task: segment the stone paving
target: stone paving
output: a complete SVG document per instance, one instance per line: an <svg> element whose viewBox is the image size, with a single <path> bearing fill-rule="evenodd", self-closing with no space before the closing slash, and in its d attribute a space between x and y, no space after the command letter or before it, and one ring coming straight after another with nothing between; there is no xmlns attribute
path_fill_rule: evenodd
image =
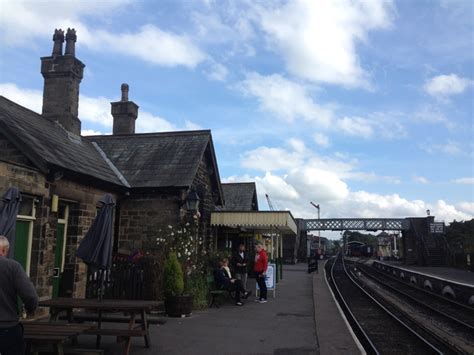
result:
<svg viewBox="0 0 474 355"><path fill-rule="evenodd" d="M301 355L318 354L318 346L314 318L314 314L312 276L306 273L306 264L284 266L284 279L277 284L276 298L272 299L272 292L269 292L269 302L265 304L255 303L253 295L248 299L243 307L236 307L230 300L219 308L209 309L194 313L191 318L178 319L168 318L166 324L159 326L153 325L149 328L152 340L152 347L148 349L144 348L142 337L133 340L130 354L178 354L182 355L191 354L254 354ZM102 342L107 354L120 354L120 349L113 338L105 337ZM83 338L81 345L92 346L94 338ZM249 279L249 286L253 286L256 281Z"/></svg>

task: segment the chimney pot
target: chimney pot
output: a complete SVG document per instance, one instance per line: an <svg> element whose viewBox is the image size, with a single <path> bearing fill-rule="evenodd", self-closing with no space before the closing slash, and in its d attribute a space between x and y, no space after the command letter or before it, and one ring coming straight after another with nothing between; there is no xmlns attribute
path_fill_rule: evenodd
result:
<svg viewBox="0 0 474 355"><path fill-rule="evenodd" d="M75 43L77 39L77 37L76 32L74 28L72 29L68 28L66 35L66 44L65 55L68 55L75 56Z"/></svg>
<svg viewBox="0 0 474 355"><path fill-rule="evenodd" d="M53 40L54 44L53 47L52 56L62 56L62 50L64 39L64 31L61 29L55 29L54 35L53 36Z"/></svg>
<svg viewBox="0 0 474 355"><path fill-rule="evenodd" d="M111 103L111 113L113 117L113 134L135 134L135 122L137 118L138 114L138 106L133 102L129 100L129 85L124 82L121 86L121 101Z"/></svg>
<svg viewBox="0 0 474 355"><path fill-rule="evenodd" d="M125 83L124 82L121 86L121 100L122 102L126 102L130 100L128 98L129 92L129 85Z"/></svg>

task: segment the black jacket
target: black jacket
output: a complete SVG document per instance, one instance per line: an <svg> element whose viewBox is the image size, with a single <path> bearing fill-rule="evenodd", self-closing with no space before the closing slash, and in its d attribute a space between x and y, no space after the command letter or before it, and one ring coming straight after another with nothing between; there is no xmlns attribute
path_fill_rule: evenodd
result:
<svg viewBox="0 0 474 355"><path fill-rule="evenodd" d="M216 271L215 269L214 277L217 284L217 285L226 289L229 288L231 283L229 278L225 270L223 269L217 269Z"/></svg>
<svg viewBox="0 0 474 355"><path fill-rule="evenodd" d="M238 251L234 253L233 260L235 271L236 273L243 274L247 272L247 266L237 266L238 263L242 264L244 263L248 265L248 256L246 251L244 251L244 255L242 258L240 255Z"/></svg>

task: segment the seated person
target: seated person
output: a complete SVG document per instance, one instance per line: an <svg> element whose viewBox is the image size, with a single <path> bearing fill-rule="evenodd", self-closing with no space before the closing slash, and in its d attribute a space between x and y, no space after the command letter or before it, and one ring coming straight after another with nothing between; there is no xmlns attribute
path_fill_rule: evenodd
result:
<svg viewBox="0 0 474 355"><path fill-rule="evenodd" d="M232 280L232 276L231 271L229 265L229 260L227 258L223 258L222 261L224 265L223 266L223 267L227 274L230 280L231 278Z"/></svg>
<svg viewBox="0 0 474 355"><path fill-rule="evenodd" d="M244 304L241 301L241 293L243 294L242 298L246 299L252 293L246 291L243 287L241 281L236 279L230 278L225 269L225 264L224 259L219 261L219 266L215 273L215 280L218 285L229 291L235 291L235 303L237 306L241 306Z"/></svg>

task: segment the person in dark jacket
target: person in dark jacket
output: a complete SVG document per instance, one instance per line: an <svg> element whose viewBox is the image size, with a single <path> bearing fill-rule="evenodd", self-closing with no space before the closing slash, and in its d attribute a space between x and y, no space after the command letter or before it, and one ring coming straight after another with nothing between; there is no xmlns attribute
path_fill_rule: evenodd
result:
<svg viewBox="0 0 474 355"><path fill-rule="evenodd" d="M23 328L19 321L18 307L17 298L19 297L23 302L25 308L28 313L33 313L38 305L38 297L35 289L21 265L17 261L7 258L9 247L9 240L4 236L0 236L0 355L24 355Z"/></svg>
<svg viewBox="0 0 474 355"><path fill-rule="evenodd" d="M240 280L234 279L229 278L228 274L224 268L225 263L224 260L220 260L218 269L215 272L215 280L218 285L229 291L235 292L235 304L238 306L243 306L243 303L241 301L241 294L243 295L242 298L246 299L251 293L244 289Z"/></svg>
<svg viewBox="0 0 474 355"><path fill-rule="evenodd" d="M240 280L245 290L247 290L247 284L248 268L247 270L248 258L247 253L245 249L245 244L240 242L238 251L235 253L233 257L234 267L236 279Z"/></svg>

